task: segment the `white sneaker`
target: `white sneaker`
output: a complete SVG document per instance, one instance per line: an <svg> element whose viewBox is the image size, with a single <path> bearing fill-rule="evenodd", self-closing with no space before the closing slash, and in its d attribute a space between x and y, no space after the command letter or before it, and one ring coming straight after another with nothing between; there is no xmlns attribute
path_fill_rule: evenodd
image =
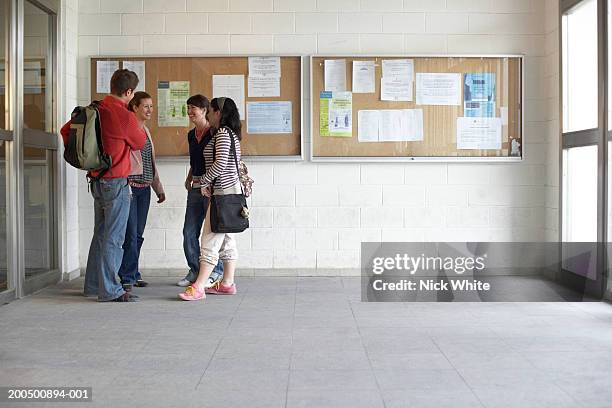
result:
<svg viewBox="0 0 612 408"><path fill-rule="evenodd" d="M204 286L206 288L210 288L216 284L221 278L220 276L216 276L218 277L216 279L211 276L210 276L206 282Z"/></svg>
<svg viewBox="0 0 612 408"><path fill-rule="evenodd" d="M185 278L184 278L177 282L177 286L182 287L186 287L191 285L192 283L192 282Z"/></svg>

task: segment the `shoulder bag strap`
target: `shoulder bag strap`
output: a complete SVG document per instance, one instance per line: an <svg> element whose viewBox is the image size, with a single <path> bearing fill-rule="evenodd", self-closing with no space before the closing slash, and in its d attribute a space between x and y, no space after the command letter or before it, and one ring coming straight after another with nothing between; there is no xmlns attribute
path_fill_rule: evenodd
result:
<svg viewBox="0 0 612 408"><path fill-rule="evenodd" d="M234 132L230 128L229 136L230 134L231 144L231 152L233 152L234 160L237 172L238 181L241 189L241 193L244 195L243 187L241 182L240 179L240 173L238 164L237 159L237 154L235 146L234 136Z"/></svg>

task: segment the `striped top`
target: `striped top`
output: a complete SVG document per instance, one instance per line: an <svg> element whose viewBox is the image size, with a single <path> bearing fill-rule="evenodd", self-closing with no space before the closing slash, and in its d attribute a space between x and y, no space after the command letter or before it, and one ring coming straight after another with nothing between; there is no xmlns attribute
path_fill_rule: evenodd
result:
<svg viewBox="0 0 612 408"><path fill-rule="evenodd" d="M145 145L141 151L143 170L143 174L132 175L128 177L129 181L134 183L141 184L145 184L150 185L154 178L154 172L152 154L152 144L148 136Z"/></svg>
<svg viewBox="0 0 612 408"><path fill-rule="evenodd" d="M230 136L234 138L237 160L240 161L241 157L241 151L240 142L234 132L229 127L222 127L216 132L211 141L206 146L203 153L205 161L205 167L206 171L203 180L202 187L209 187L214 181L213 190L219 190L230 189L240 182L234 160L234 155L230 154L231 142Z"/></svg>

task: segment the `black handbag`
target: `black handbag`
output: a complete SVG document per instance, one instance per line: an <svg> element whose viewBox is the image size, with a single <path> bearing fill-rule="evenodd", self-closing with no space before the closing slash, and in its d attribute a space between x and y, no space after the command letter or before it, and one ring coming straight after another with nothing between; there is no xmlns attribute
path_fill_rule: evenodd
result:
<svg viewBox="0 0 612 408"><path fill-rule="evenodd" d="M239 182L241 189L241 194L216 195L212 194L210 201L210 221L211 231L215 233L237 233L242 232L249 227L249 212L241 182ZM231 146L230 153L233 153L234 161L236 166L237 174L240 174L238 165L233 132L230 131Z"/></svg>

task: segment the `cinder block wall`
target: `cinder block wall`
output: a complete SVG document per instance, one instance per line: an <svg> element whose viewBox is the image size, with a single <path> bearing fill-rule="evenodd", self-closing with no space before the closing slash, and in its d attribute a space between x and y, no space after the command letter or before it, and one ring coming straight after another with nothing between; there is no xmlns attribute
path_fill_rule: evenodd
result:
<svg viewBox="0 0 612 408"><path fill-rule="evenodd" d="M360 241L463 241L467 240L524 241L557 238L558 190L558 146L556 132L558 125L558 78L556 32L557 7L555 0L212 0L79 0L78 5L78 104L90 102L88 57L92 55L237 54L309 54L324 53L377 54L429 53L450 54L525 53L525 122L526 160L519 164L436 164L432 163L376 164L256 163L249 165L256 183L252 201L252 228L239 236L240 266L281 274L294 270L350 269L358 267ZM185 268L181 236L185 199L183 183L188 167L187 160L161 163L159 169L169 200L162 205L152 204L141 261L143 268ZM78 176L78 250L81 268L85 265L93 224L92 202L83 178ZM310 123L305 123L306 152L309 148ZM304 106L310 106L309 95L304 95Z"/></svg>

